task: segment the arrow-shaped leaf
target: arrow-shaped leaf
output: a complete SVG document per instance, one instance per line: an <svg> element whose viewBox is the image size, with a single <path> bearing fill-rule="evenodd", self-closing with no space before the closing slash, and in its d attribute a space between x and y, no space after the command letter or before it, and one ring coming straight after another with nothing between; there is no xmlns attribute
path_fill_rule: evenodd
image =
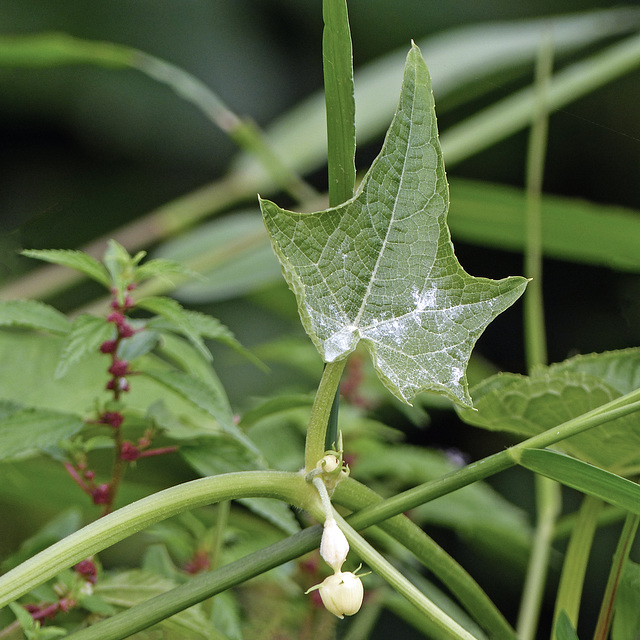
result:
<svg viewBox="0 0 640 640"><path fill-rule="evenodd" d="M287 280L297 298L303 325L327 363L346 357L362 339L368 348L381 379L392 393L407 402L420 391L438 391L465 405L471 405L465 372L474 344L489 323L523 293L527 280L517 276L497 281L469 276L456 260L446 221L449 199L428 70L418 48L414 44L407 58L399 105L379 156L373 163L354 198L337 207L314 213L293 213L265 200L260 201L264 219Z"/></svg>

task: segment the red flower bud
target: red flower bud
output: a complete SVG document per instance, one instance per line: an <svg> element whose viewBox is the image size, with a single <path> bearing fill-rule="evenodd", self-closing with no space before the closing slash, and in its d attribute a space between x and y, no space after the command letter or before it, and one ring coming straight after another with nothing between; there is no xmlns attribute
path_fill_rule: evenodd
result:
<svg viewBox="0 0 640 640"><path fill-rule="evenodd" d="M105 354L114 353L117 347L117 340L108 340L103 342L100 347L100 351Z"/></svg>
<svg viewBox="0 0 640 640"><path fill-rule="evenodd" d="M109 367L108 372L115 377L121 377L127 374L129 370L129 363L125 360L115 360L111 366Z"/></svg>
<svg viewBox="0 0 640 640"><path fill-rule="evenodd" d="M94 504L107 504L110 499L110 485L105 483L98 486L91 491L91 496Z"/></svg>
<svg viewBox="0 0 640 640"><path fill-rule="evenodd" d="M128 461L133 461L137 460L140 456L140 452L138 448L133 444L131 442L125 441L122 446L120 454L120 459Z"/></svg>

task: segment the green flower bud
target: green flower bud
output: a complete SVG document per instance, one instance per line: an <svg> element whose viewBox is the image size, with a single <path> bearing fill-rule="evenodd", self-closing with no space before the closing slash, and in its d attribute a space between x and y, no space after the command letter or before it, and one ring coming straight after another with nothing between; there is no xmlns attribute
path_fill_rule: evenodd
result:
<svg viewBox="0 0 640 640"><path fill-rule="evenodd" d="M342 619L346 615L353 615L359 611L363 601L364 589L360 578L353 573L349 572L338 572L328 577L320 584L319 589L320 595L324 605L333 614Z"/></svg>

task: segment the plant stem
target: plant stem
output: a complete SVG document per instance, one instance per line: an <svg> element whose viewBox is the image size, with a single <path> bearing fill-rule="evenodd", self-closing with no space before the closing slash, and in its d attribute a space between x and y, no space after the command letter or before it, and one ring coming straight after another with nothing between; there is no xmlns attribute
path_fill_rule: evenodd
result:
<svg viewBox="0 0 640 640"><path fill-rule="evenodd" d="M552 629L552 639L556 637L555 631L559 614L564 611L573 627L577 627L579 610L587 564L598 522L598 515L602 506L602 500L588 495L584 498L578 514L565 556L557 594Z"/></svg>
<svg viewBox="0 0 640 640"><path fill-rule="evenodd" d="M605 640L608 636L613 614L615 600L617 589L635 537L640 521L640 517L635 514L628 514L623 527L613 559L612 564L603 599L594 635L594 640Z"/></svg>
<svg viewBox="0 0 640 640"><path fill-rule="evenodd" d="M547 356L542 285L542 243L541 200L548 126L547 93L553 62L553 48L551 34L547 32L543 37L539 49L535 71L533 115L527 155L526 180L527 212L526 218L525 275L531 279L524 294L524 327L526 360L529 374L537 367L547 364ZM535 486L537 501L537 522L520 607L517 626L518 636L523 640L533 640L536 631L545 585L556 519L561 511L561 495L559 486L549 479L536 475Z"/></svg>
<svg viewBox="0 0 640 640"><path fill-rule="evenodd" d="M317 495L300 474L271 471L251 471L224 474L200 479L169 488L126 506L97 520L53 545L0 577L0 608L72 565L157 522L187 510L225 500L241 497L269 497L283 500L300 508L307 509L310 502L317 502Z"/></svg>
<svg viewBox="0 0 640 640"><path fill-rule="evenodd" d="M313 404L308 425L305 447L305 469L307 473L315 468L316 464L324 456L326 433L328 420L344 368L346 364L346 358L342 360L326 364Z"/></svg>

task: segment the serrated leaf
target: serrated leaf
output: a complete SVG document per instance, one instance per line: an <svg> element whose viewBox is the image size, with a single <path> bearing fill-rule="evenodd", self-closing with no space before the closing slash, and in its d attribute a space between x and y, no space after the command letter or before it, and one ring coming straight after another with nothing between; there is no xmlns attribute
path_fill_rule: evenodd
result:
<svg viewBox="0 0 640 640"><path fill-rule="evenodd" d="M75 250L24 250L21 255L23 255L74 269L81 272L108 288L112 285L108 272L100 262L91 256L83 252Z"/></svg>
<svg viewBox="0 0 640 640"><path fill-rule="evenodd" d="M33 408L18 408L13 404L10 410L6 410L9 405L4 402L0 401L5 410L0 420L0 460L4 460L27 455L56 445L62 440L70 438L84 426L82 418L74 414L58 412Z"/></svg>
<svg viewBox="0 0 640 640"><path fill-rule="evenodd" d="M147 261L138 267L135 273L135 281L139 283L149 278L154 277L173 275L179 275L198 280L201 279L201 275L177 261L168 259L156 258Z"/></svg>
<svg viewBox="0 0 640 640"><path fill-rule="evenodd" d="M43 330L58 334L64 335L69 332L71 324L66 316L50 305L34 300L13 300L9 301L0 301L0 326L15 326Z"/></svg>
<svg viewBox="0 0 640 640"><path fill-rule="evenodd" d="M354 198L337 207L310 214L291 213L266 200L260 201L265 223L286 278L297 298L299 311L306 330L327 363L347 357L362 339L370 352L379 375L389 390L406 403L420 391L436 391L464 405L471 406L465 372L472 348L487 325L519 297L527 284L525 278L513 277L497 281L469 276L457 262L446 223L448 190L438 138L433 98L428 70L415 44L407 57L400 102L379 157L373 163Z"/></svg>
<svg viewBox="0 0 640 640"><path fill-rule="evenodd" d="M169 388L195 406L208 414L220 423L224 428L232 428L233 418L227 397L222 394L221 390L205 383L202 379L180 371L173 371L145 370L142 374Z"/></svg>
<svg viewBox="0 0 640 640"><path fill-rule="evenodd" d="M505 431L528 437L554 427L616 398L634 387L640 374L640 348L571 358L564 362L536 369L529 377L502 373L484 381L473 389L476 411L461 409L458 414L467 423L487 429ZM630 415L597 427L558 443L556 447L583 460L622 475L628 475L640 469L640 434L636 415Z"/></svg>
<svg viewBox="0 0 640 640"><path fill-rule="evenodd" d="M156 296L151 296L140 299L136 305L160 316L169 323L171 329L186 336L199 351L207 360L211 360L212 357L199 332L192 324L191 318L188 312L176 301L171 298ZM159 327L152 322L148 325Z"/></svg>
<svg viewBox="0 0 640 640"><path fill-rule="evenodd" d="M64 343L60 360L56 369L55 378L62 378L72 366L76 364L90 354L96 353L102 343L114 336L114 326L102 318L86 314L82 314L76 318Z"/></svg>

